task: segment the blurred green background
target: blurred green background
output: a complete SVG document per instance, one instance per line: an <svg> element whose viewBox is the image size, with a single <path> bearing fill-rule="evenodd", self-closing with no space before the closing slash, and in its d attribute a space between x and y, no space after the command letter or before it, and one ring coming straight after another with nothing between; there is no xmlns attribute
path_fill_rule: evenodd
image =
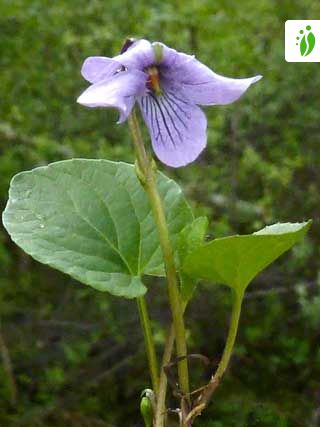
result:
<svg viewBox="0 0 320 427"><path fill-rule="evenodd" d="M246 297L236 349L231 366L208 411L197 422L197 426L216 427L287 427L320 427L320 281L319 277L320 143L320 74L319 63L286 63L284 59L284 24L287 19L317 19L320 15L320 1L272 0L185 0L181 1L111 0L0 0L0 204L4 210L10 178L17 172L62 159L80 157L134 161L126 125L116 126L116 111L81 108L75 101L86 85L79 73L83 60L90 55L115 56L127 35L162 41L179 50L192 53L218 73L233 77L265 76L242 99L230 106L208 108L208 147L199 160L187 168L165 171L182 185L197 214L208 214L211 236L251 232L267 223L315 219L312 231L302 243L256 279ZM0 347L2 359L0 366L0 427L99 427L142 426L138 410L140 390L149 385L142 337L135 303L108 296L77 283L70 278L35 262L12 243L5 231L0 229ZM230 309L229 289L201 284L187 314L189 352L203 353L216 362L223 348ZM149 298L159 352L170 320L163 281L150 283ZM193 367L193 386L198 387L208 378L209 372L196 362ZM170 391L172 409L177 404Z"/></svg>

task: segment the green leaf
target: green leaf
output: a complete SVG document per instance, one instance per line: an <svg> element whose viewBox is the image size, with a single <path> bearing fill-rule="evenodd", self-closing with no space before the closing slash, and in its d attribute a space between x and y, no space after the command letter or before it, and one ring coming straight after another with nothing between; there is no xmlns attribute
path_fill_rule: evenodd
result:
<svg viewBox="0 0 320 427"><path fill-rule="evenodd" d="M310 32L307 37L308 42L309 46L309 47L306 54L304 55L306 56L310 54L313 50L315 45L315 37L313 33L311 32Z"/></svg>
<svg viewBox="0 0 320 427"><path fill-rule="evenodd" d="M301 56L307 57L313 50L315 45L315 37L313 33L311 31L308 35L304 35L302 38L300 45L300 50Z"/></svg>
<svg viewBox="0 0 320 427"><path fill-rule="evenodd" d="M194 251L185 257L183 265L183 272L192 277L213 281L222 284L227 285L234 289L240 296L248 285L255 276L291 247L305 235L311 224L311 221L302 223L289 223L272 225L250 235L237 235L229 237L216 239L195 249Z"/></svg>
<svg viewBox="0 0 320 427"><path fill-rule="evenodd" d="M183 265L186 256L190 253L196 248L202 245L204 241L205 235L207 231L208 225L208 221L207 217L199 217L185 227L181 232L179 236L178 243L179 264ZM182 271L179 271L181 285L180 289L183 300L187 302L191 299L195 288L197 284L197 280L188 276L187 274Z"/></svg>
<svg viewBox="0 0 320 427"><path fill-rule="evenodd" d="M178 249L180 261L182 262L188 254L192 252L195 248L200 246L204 241L205 235L207 231L208 225L208 217L200 217L195 219L192 223L188 224L181 232L178 239Z"/></svg>
<svg viewBox="0 0 320 427"><path fill-rule="evenodd" d="M307 51L307 45L306 38L305 34L302 38L300 45L300 50L301 56L305 56L305 55Z"/></svg>
<svg viewBox="0 0 320 427"><path fill-rule="evenodd" d="M131 298L144 294L146 290L140 278L143 274L160 276L164 274L163 262L156 229L148 199L136 176L133 165L102 160L74 159L55 163L16 175L12 180L7 207L3 215L3 222L13 241L35 259L70 275L76 279L101 291L107 291L115 295ZM159 173L158 178L159 190L164 203L171 238L175 247L179 232L193 219L192 213L183 196L180 187L173 181Z"/></svg>

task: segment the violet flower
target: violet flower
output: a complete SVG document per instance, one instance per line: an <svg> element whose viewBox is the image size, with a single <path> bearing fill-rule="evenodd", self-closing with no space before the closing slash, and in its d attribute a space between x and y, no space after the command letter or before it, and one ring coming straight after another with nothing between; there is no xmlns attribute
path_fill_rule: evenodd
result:
<svg viewBox="0 0 320 427"><path fill-rule="evenodd" d="M195 160L206 146L207 136L206 132L207 124L206 116L198 105L222 105L231 103L239 98L248 88L252 84L259 80L262 76L240 79L233 79L218 75L192 56L178 52L161 43L151 43L146 40L139 40L126 45L124 52L112 58L102 57L90 57L85 60L81 72L84 78L93 84L81 94L77 101L81 104L90 107L116 107L120 113L119 123L125 122L137 100L150 133L153 149L157 157L168 166L177 167L183 166Z"/></svg>

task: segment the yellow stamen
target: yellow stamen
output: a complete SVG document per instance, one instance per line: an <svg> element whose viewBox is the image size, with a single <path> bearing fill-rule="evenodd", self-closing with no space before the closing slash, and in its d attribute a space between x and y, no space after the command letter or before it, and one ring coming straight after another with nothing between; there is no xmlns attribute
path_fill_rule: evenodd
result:
<svg viewBox="0 0 320 427"><path fill-rule="evenodd" d="M160 81L159 73L157 67L152 66L154 67L149 67L147 70L149 77L148 82L151 88L156 94L157 95L161 95L162 91L161 92Z"/></svg>

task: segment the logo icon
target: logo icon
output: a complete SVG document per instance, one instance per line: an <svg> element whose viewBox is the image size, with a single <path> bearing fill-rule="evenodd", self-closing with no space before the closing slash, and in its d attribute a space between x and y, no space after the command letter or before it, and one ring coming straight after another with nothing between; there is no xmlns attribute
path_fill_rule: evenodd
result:
<svg viewBox="0 0 320 427"><path fill-rule="evenodd" d="M299 36L296 37L297 43L296 42L297 47L298 45L300 46L300 50L301 56L305 57L310 54L313 50L315 46L316 39L314 34L311 30L311 25L306 25L305 30L301 29L299 32Z"/></svg>
<svg viewBox="0 0 320 427"><path fill-rule="evenodd" d="M285 58L287 62L320 62L320 20L288 20L285 24Z"/></svg>

